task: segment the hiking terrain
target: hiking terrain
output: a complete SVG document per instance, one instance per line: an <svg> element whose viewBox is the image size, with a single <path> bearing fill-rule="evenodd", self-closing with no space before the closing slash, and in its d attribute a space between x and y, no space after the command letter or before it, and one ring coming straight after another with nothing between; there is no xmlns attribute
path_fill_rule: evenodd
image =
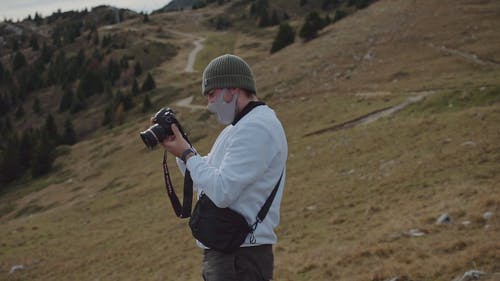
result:
<svg viewBox="0 0 500 281"><path fill-rule="evenodd" d="M24 118L16 119L11 111L14 129L38 125L52 111L60 128L65 118L73 119L79 142L58 146L52 171L39 177L23 177L0 188L0 280L201 280L202 253L193 240L186 222L175 217L165 190L161 166L163 153L160 148L149 152L139 138L139 132L149 127L149 118L162 107L171 106L200 154L207 154L222 127L205 109L206 101L200 92L202 70L212 58L227 53L239 55L251 65L256 78L258 96L274 109L286 131L289 147L286 182L281 209L280 226L276 229L279 240L275 248L275 280L416 281L460 281L466 272L477 270L480 280L500 280L500 48L500 1L445 0L435 1L378 0L366 7L354 10L344 5L328 11L321 10L321 1L311 1L303 7L296 1L269 1L272 8L289 14L288 22L298 33L309 11L316 10L323 16L343 7L350 12L347 16L321 29L316 38L306 41L297 36L292 44L272 54L270 50L279 26L259 27L248 14L252 1L230 1L222 5L211 4L199 9L153 14L145 21L142 15L136 15L114 24L99 25L97 29L100 38L110 35L126 47L111 50L109 56L133 55L145 71L135 78L142 82L150 72L156 87L147 94L153 106L143 113L141 105L145 92L131 98L137 104L108 126L100 126L107 101L115 96L97 95L89 98L86 109L73 113L56 113L62 90L54 86L42 89L26 98ZM169 157L173 183L180 195L183 180ZM30 108L38 95L43 110L42 117L32 114ZM86 41L80 38L65 48L74 55ZM114 86L122 85L126 94L130 86L121 75ZM218 30L220 19L228 20L230 24ZM8 54L0 61L9 66ZM443 214L449 219L437 222Z"/></svg>

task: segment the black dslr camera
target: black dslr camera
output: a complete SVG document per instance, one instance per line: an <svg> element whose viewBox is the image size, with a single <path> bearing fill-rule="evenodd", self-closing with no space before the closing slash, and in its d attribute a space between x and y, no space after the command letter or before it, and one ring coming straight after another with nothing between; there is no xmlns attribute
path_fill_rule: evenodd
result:
<svg viewBox="0 0 500 281"><path fill-rule="evenodd" d="M145 144L149 149L153 149L156 145L164 140L168 136L174 135L174 134L171 128L171 124L176 124L180 131L183 137L188 140L186 135L183 130L179 122L176 118L174 112L169 108L163 108L157 112L154 117L153 122L154 123L151 127L144 131L140 132L140 136Z"/></svg>

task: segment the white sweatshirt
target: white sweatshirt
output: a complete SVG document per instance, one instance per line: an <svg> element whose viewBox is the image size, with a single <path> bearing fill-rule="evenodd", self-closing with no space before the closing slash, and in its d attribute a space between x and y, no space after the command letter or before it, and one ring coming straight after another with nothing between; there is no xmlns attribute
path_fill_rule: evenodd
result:
<svg viewBox="0 0 500 281"><path fill-rule="evenodd" d="M254 108L244 116L234 125L229 125L220 133L208 155L204 157L197 155L189 158L186 165L190 171L194 186L199 195L202 191L219 207L223 208L228 207L242 214L250 225L256 221L256 216L267 199L283 172L280 186L269 211L263 222L260 223L254 233L256 240L256 244L250 244L248 235L242 246L251 246L265 244L276 244L277 238L274 229L279 223L279 212L286 175L285 169L288 151L287 142L284 130L273 110L266 105L261 105ZM183 173L186 166L181 160L177 159L180 168ZM206 248L202 244L198 242L201 247Z"/></svg>

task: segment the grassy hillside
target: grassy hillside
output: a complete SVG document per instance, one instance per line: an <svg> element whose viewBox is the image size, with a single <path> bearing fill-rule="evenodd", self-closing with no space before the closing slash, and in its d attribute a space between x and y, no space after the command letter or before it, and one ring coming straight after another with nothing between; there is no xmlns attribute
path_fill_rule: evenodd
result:
<svg viewBox="0 0 500 281"><path fill-rule="evenodd" d="M433 1L381 0L322 30L317 38L307 43L299 41L272 55L268 54L277 27L241 32L235 27L216 32L209 24L211 19L231 5L183 12L152 15L148 24L133 20L116 25L113 32L141 34L143 40L177 45L175 57L156 63L151 71L157 83L152 98L155 109L167 105L173 107L201 153L207 153L221 128L207 112L175 106L175 101L190 96L201 106L206 103L199 93L201 71L210 58L226 52L236 53L249 61L256 75L259 96L275 109L285 128L289 144L289 156L278 243L275 248L275 280L346 280L375 281L392 280L452 280L473 269L486 272L480 280L500 280L500 130L500 38L497 31L500 5L497 1ZM0 280L200 280L202 254L192 239L185 221L176 219L164 190L161 166L162 151L147 152L137 134L148 126L150 114L134 109L124 123L111 129L98 129L89 138L74 145L59 147L54 171L45 177L9 186L0 197ZM433 93L389 116L350 128L305 136L381 109L397 105L426 91ZM199 54L194 73L183 73L194 39L205 37L205 47ZM446 212L452 224L436 225L437 218ZM175 171L172 179L180 191L183 178ZM292 19L292 25L299 28L302 18ZM9 273L14 265L23 265L22 269ZM272 5L285 5L283 0Z"/></svg>

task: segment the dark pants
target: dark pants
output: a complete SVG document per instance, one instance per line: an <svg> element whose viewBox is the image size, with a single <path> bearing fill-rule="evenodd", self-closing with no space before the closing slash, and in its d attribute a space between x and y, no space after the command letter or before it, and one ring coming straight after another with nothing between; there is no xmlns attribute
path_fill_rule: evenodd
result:
<svg viewBox="0 0 500 281"><path fill-rule="evenodd" d="M273 275L273 258L272 245L259 245L261 246L247 247L242 247L233 253L228 254L212 250L205 250L204 253L202 274L204 281L264 281L271 280Z"/></svg>

